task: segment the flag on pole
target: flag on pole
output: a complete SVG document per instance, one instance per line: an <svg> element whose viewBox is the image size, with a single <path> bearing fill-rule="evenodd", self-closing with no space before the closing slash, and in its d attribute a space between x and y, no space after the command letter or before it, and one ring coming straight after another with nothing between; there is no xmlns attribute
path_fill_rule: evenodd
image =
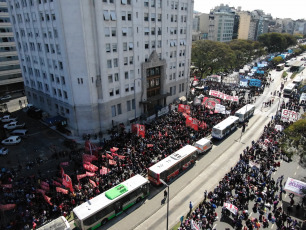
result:
<svg viewBox="0 0 306 230"><path fill-rule="evenodd" d="M52 199L44 194L43 195L43 196L46 201L49 205L53 205L50 200Z"/></svg>
<svg viewBox="0 0 306 230"><path fill-rule="evenodd" d="M77 180L79 181L81 179L86 177L88 175L86 174L81 174L77 175Z"/></svg>
<svg viewBox="0 0 306 230"><path fill-rule="evenodd" d="M100 174L103 175L104 175L110 172L110 169L107 168L102 166L102 168L100 170Z"/></svg>
<svg viewBox="0 0 306 230"><path fill-rule="evenodd" d="M58 187L56 187L56 191L60 193L67 194L68 194L68 190Z"/></svg>
<svg viewBox="0 0 306 230"><path fill-rule="evenodd" d="M97 187L96 183L92 180L90 178L89 181L93 186L94 188Z"/></svg>
<svg viewBox="0 0 306 230"><path fill-rule="evenodd" d="M63 185L67 188L69 188L72 193L74 191L73 188L72 182L70 177L66 174L64 174L63 179Z"/></svg>

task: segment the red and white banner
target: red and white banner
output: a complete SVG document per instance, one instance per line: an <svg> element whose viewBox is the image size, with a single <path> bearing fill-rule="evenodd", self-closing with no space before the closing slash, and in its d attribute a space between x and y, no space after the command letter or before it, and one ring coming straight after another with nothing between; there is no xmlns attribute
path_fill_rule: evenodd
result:
<svg viewBox="0 0 306 230"><path fill-rule="evenodd" d="M190 114L190 106L189 105L179 104L178 107L178 112L187 113L185 114Z"/></svg>
<svg viewBox="0 0 306 230"><path fill-rule="evenodd" d="M305 196L305 194L306 193L302 192L306 190L306 183L292 178L288 177L287 181L285 185L284 189L299 196Z"/></svg>
<svg viewBox="0 0 306 230"><path fill-rule="evenodd" d="M73 187L71 178L66 174L64 174L63 179L63 185L67 188L69 188L72 193L73 191Z"/></svg>
<svg viewBox="0 0 306 230"><path fill-rule="evenodd" d="M220 100L219 99L204 97L202 102L202 106L203 104L206 108L211 109L215 109L216 104L220 104Z"/></svg>
<svg viewBox="0 0 306 230"><path fill-rule="evenodd" d="M145 126L143 125L137 124L133 124L132 127L132 132L136 134L136 135L141 137L144 138L145 136Z"/></svg>
<svg viewBox="0 0 306 230"><path fill-rule="evenodd" d="M98 170L98 167L88 162L87 162L83 164L84 169L90 171L90 172L94 172Z"/></svg>
<svg viewBox="0 0 306 230"><path fill-rule="evenodd" d="M299 118L299 113L296 112L291 110L283 109L282 112L281 116L281 120L287 122L294 122L298 120Z"/></svg>
<svg viewBox="0 0 306 230"><path fill-rule="evenodd" d="M230 203L224 203L224 207L234 214L235 215L237 215L238 211L238 208L234 205Z"/></svg>
<svg viewBox="0 0 306 230"><path fill-rule="evenodd" d="M4 204L6 205L0 204L0 210L4 211L11 210L15 208L16 208L16 204Z"/></svg>
<svg viewBox="0 0 306 230"><path fill-rule="evenodd" d="M4 188L12 188L12 184L2 184L0 185Z"/></svg>
<svg viewBox="0 0 306 230"><path fill-rule="evenodd" d="M103 175L104 175L110 172L111 171L107 168L102 166L102 168L100 170L100 174Z"/></svg>
<svg viewBox="0 0 306 230"><path fill-rule="evenodd" d="M95 173L89 172L86 171L86 175L90 177L95 176Z"/></svg>
<svg viewBox="0 0 306 230"><path fill-rule="evenodd" d="M218 91L212 90L210 90L209 93L209 95L225 100L228 100L237 102L239 101L239 97L237 96L231 96Z"/></svg>
<svg viewBox="0 0 306 230"><path fill-rule="evenodd" d="M77 176L77 180L79 180L83 178L87 177L87 174L80 174L78 175Z"/></svg>
<svg viewBox="0 0 306 230"><path fill-rule="evenodd" d="M60 193L67 194L68 194L68 190L58 187L56 187L56 191Z"/></svg>
<svg viewBox="0 0 306 230"><path fill-rule="evenodd" d="M96 187L97 186L95 182L89 179L89 182L94 186L92 187Z"/></svg>

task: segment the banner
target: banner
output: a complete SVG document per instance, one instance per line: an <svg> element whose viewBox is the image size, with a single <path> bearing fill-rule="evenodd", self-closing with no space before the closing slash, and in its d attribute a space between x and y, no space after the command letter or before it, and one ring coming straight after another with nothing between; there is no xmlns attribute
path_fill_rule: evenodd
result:
<svg viewBox="0 0 306 230"><path fill-rule="evenodd" d="M226 109L225 106L224 106L220 104L216 104L215 106L215 110L214 113L220 113L225 114L226 113Z"/></svg>
<svg viewBox="0 0 306 230"><path fill-rule="evenodd" d="M252 161L249 161L249 165L251 168L256 167L254 168L260 169L260 164L256 163Z"/></svg>
<svg viewBox="0 0 306 230"><path fill-rule="evenodd" d="M89 181L93 186L94 188L97 187L96 183L93 181L89 179Z"/></svg>
<svg viewBox="0 0 306 230"><path fill-rule="evenodd" d="M186 118L186 125L187 127L191 127L192 125L193 118L189 116L187 117Z"/></svg>
<svg viewBox="0 0 306 230"><path fill-rule="evenodd" d="M178 107L178 112L184 112L185 110L185 105L183 104L179 104Z"/></svg>
<svg viewBox="0 0 306 230"><path fill-rule="evenodd" d="M227 95L221 92L213 90L210 90L209 93L209 95L225 100L229 100L237 102L239 101L239 97L237 96L233 96Z"/></svg>
<svg viewBox="0 0 306 230"><path fill-rule="evenodd" d="M56 187L56 191L60 193L67 194L68 194L68 190L58 187Z"/></svg>
<svg viewBox="0 0 306 230"><path fill-rule="evenodd" d="M119 155L118 154L118 158L122 160L126 159L125 158L125 156Z"/></svg>
<svg viewBox="0 0 306 230"><path fill-rule="evenodd" d="M232 204L228 203L224 203L224 207L234 214L235 215L237 215L238 211L238 208Z"/></svg>
<svg viewBox="0 0 306 230"><path fill-rule="evenodd" d="M73 188L71 178L66 174L64 174L63 179L63 185L67 188L69 188L71 192L73 192Z"/></svg>
<svg viewBox="0 0 306 230"><path fill-rule="evenodd" d="M0 210L3 211L11 210L16 208L16 204L4 204L6 205L0 204Z"/></svg>
<svg viewBox="0 0 306 230"><path fill-rule="evenodd" d="M83 164L84 169L90 171L90 172L94 172L98 170L98 167L88 162Z"/></svg>
<svg viewBox="0 0 306 230"><path fill-rule="evenodd" d="M107 168L102 166L102 168L100 170L100 174L103 175L104 175L110 172L111 171Z"/></svg>
<svg viewBox="0 0 306 230"><path fill-rule="evenodd" d="M106 157L109 159L113 159L113 156L109 155L111 154L106 153Z"/></svg>
<svg viewBox="0 0 306 230"><path fill-rule="evenodd" d="M284 190L288 191L295 194L299 196L304 196L306 188L306 183L303 182L292 178L288 177L287 181L285 185ZM303 192L304 190L304 194Z"/></svg>
<svg viewBox="0 0 306 230"><path fill-rule="evenodd" d="M95 173L89 172L86 171L86 175L90 177L95 176Z"/></svg>
<svg viewBox="0 0 306 230"><path fill-rule="evenodd" d="M196 131L198 131L198 127L199 121L197 119L193 118L192 121L192 123L191 128L192 128Z"/></svg>
<svg viewBox="0 0 306 230"><path fill-rule="evenodd" d="M299 113L296 112L291 110L283 109L282 112L281 116L281 120L287 122L294 122L298 120L299 118Z"/></svg>
<svg viewBox="0 0 306 230"><path fill-rule="evenodd" d="M79 180L83 178L87 177L87 174L80 174L78 175L77 176L77 180Z"/></svg>
<svg viewBox="0 0 306 230"><path fill-rule="evenodd" d="M261 80L257 79L250 79L249 84L249 86L260 87L261 87Z"/></svg>
<svg viewBox="0 0 306 230"><path fill-rule="evenodd" d="M116 147L111 148L110 150L112 153L118 151L120 149Z"/></svg>
<svg viewBox="0 0 306 230"><path fill-rule="evenodd" d="M12 188L12 184L2 184L0 185L4 188Z"/></svg>
<svg viewBox="0 0 306 230"><path fill-rule="evenodd" d="M202 102L202 106L203 104L206 108L210 109L214 109L216 105L216 104L220 104L220 100L219 99L204 97Z"/></svg>

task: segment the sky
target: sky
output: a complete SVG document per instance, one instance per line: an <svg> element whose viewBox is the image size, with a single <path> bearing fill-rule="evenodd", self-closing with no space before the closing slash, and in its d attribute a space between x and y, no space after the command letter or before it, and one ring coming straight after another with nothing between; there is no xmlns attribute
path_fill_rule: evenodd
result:
<svg viewBox="0 0 306 230"><path fill-rule="evenodd" d="M194 10L204 13L209 13L211 9L223 3L236 8L236 10L239 5L243 11L251 11L257 9L263 10L265 14L271 14L273 18L291 18L295 20L300 19L306 19L306 0L210 0L212 1L206 0L194 0Z"/></svg>

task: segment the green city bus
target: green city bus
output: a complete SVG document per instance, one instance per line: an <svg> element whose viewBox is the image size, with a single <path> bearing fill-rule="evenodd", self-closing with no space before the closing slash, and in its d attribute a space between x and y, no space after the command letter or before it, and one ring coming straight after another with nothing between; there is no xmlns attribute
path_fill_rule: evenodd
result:
<svg viewBox="0 0 306 230"><path fill-rule="evenodd" d="M149 195L149 181L145 178L140 175L136 175L131 178L110 189L103 193L84 203L73 209L74 216L75 220L74 221L77 228L84 230L93 230L104 224L109 220L120 214L125 210Z"/></svg>

